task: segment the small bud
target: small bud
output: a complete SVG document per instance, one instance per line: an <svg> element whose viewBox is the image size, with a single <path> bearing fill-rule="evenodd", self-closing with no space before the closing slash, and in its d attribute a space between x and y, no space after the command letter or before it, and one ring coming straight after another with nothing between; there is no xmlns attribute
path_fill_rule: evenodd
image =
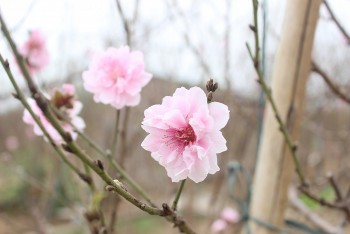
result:
<svg viewBox="0 0 350 234"><path fill-rule="evenodd" d="M110 192L114 190L114 187L110 185L107 185L105 188L106 190Z"/></svg>
<svg viewBox="0 0 350 234"><path fill-rule="evenodd" d="M215 82L214 84L213 79L209 79L211 80L207 81L206 87L208 92L215 92L218 87L218 84Z"/></svg>
<svg viewBox="0 0 350 234"><path fill-rule="evenodd" d="M168 216L171 215L172 212L171 211L170 207L165 203L163 203L162 206L163 210L163 214L164 216Z"/></svg>
<svg viewBox="0 0 350 234"><path fill-rule="evenodd" d="M12 96L16 99L20 99L18 94L14 93L12 93Z"/></svg>
<svg viewBox="0 0 350 234"><path fill-rule="evenodd" d="M214 93L218 88L218 83L216 83L218 82L214 83L213 90Z"/></svg>
<svg viewBox="0 0 350 234"><path fill-rule="evenodd" d="M73 140L73 139L70 133L69 132L65 132L65 136L64 139L68 142L72 142Z"/></svg>
<svg viewBox="0 0 350 234"><path fill-rule="evenodd" d="M82 173L80 173L79 176L83 181L90 185L91 183L92 185L92 178L89 176Z"/></svg>
<svg viewBox="0 0 350 234"><path fill-rule="evenodd" d="M213 85L213 79L209 79L207 82L206 87L208 92L212 90L211 88Z"/></svg>
<svg viewBox="0 0 350 234"><path fill-rule="evenodd" d="M116 180L112 180L116 183L116 185L120 187L125 191L127 192L127 189L126 188L119 180L115 179Z"/></svg>
<svg viewBox="0 0 350 234"><path fill-rule="evenodd" d="M97 160L96 162L95 160L95 164L102 170L104 170L104 166L101 160Z"/></svg>
<svg viewBox="0 0 350 234"><path fill-rule="evenodd" d="M5 67L8 68L10 67L8 60L6 59L4 62Z"/></svg>
<svg viewBox="0 0 350 234"><path fill-rule="evenodd" d="M140 206L141 209L145 209L146 206L143 202Z"/></svg>
<svg viewBox="0 0 350 234"><path fill-rule="evenodd" d="M95 220L99 220L100 218L100 216L98 212L96 211L86 211L84 215L88 222L91 222Z"/></svg>
<svg viewBox="0 0 350 234"><path fill-rule="evenodd" d="M73 152L70 147L69 145L68 147L68 145L64 143L61 145L62 147L66 152L73 153Z"/></svg>
<svg viewBox="0 0 350 234"><path fill-rule="evenodd" d="M255 34L256 30L256 27L252 25L249 25L249 27Z"/></svg>

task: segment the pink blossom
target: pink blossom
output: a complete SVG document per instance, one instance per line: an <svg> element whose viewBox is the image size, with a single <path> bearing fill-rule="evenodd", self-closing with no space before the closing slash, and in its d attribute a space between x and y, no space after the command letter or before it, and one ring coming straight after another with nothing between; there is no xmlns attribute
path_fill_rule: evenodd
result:
<svg viewBox="0 0 350 234"><path fill-rule="evenodd" d="M94 94L94 98L95 102L100 102L104 104L109 104L118 109L120 109L126 106L135 106L139 104L140 100L140 93L142 88L149 82L152 77L152 75L144 71L144 67L143 54L138 51L130 52L128 45L118 49L116 48L110 48L105 52L96 56L90 65L88 70L83 73L84 86L86 90Z"/></svg>
<svg viewBox="0 0 350 234"><path fill-rule="evenodd" d="M216 102L207 103L207 97L203 90L198 87L194 87L189 90L183 87L177 89L173 96L167 96L163 98L162 104L158 105L154 105L145 110L145 117L142 123L143 129L149 134L141 144L143 148L151 152L152 157L161 165L165 167L168 175L175 183L188 177L195 182L200 182L204 180L208 174L213 174L220 170L217 164L217 154L227 150L226 141L220 130L227 124L229 117L229 111L226 105Z"/></svg>
<svg viewBox="0 0 350 234"><path fill-rule="evenodd" d="M220 219L216 219L218 220L215 220L211 226L211 229L212 233L219 233L223 231L227 228L227 224L225 220Z"/></svg>
<svg viewBox="0 0 350 234"><path fill-rule="evenodd" d="M49 63L49 55L46 44L46 39L42 32L38 30L34 30L30 32L30 36L28 40L19 48L19 52L21 53L25 60L30 73L34 74L41 70Z"/></svg>
<svg viewBox="0 0 350 234"><path fill-rule="evenodd" d="M8 151L12 152L14 151L18 148L19 144L17 137L14 136L10 136L6 138L5 145Z"/></svg>
<svg viewBox="0 0 350 234"><path fill-rule="evenodd" d="M75 99L75 91L74 86L68 84L64 84L61 90L55 89L52 97L50 96L47 97L54 106L60 111L62 115L66 116L75 127L79 130L85 129L85 123L83 119L78 116L82 108L82 103ZM32 98L28 98L27 100L34 113L35 113L49 134L56 143L62 143L63 139L57 131L46 118L36 103ZM44 135L39 126L35 122L28 110L24 110L23 121L26 123L34 126L34 133L37 135L42 136ZM63 121L60 121L61 125L66 132L70 133L71 137L75 140L77 138L77 134L71 125Z"/></svg>
<svg viewBox="0 0 350 234"><path fill-rule="evenodd" d="M239 221L240 217L239 213L236 210L229 207L225 207L221 213L221 218L226 221L230 223L237 223Z"/></svg>

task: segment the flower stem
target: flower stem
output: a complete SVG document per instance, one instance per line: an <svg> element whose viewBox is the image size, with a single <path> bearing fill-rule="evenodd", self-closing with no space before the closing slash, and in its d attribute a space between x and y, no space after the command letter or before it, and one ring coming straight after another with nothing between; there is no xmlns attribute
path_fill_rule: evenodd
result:
<svg viewBox="0 0 350 234"><path fill-rule="evenodd" d="M177 205L179 200L182 193L182 191L184 187L186 180L185 178L184 180L182 180L179 188L176 194L176 196L173 202L172 206L172 210L176 211L177 209Z"/></svg>
<svg viewBox="0 0 350 234"><path fill-rule="evenodd" d="M118 142L119 128L120 112L120 110L116 110L115 126L113 138L112 143L111 150L111 154L109 156L111 159L112 161L115 156L117 146Z"/></svg>

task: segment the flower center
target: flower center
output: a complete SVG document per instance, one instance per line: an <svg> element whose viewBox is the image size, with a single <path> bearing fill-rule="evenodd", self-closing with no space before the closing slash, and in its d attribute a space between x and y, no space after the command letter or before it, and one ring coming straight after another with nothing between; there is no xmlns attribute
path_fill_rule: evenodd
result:
<svg viewBox="0 0 350 234"><path fill-rule="evenodd" d="M184 146L186 146L191 143L192 143L196 140L196 136L194 131L190 124L188 126L182 129L178 130L176 130L175 135L174 135L176 139L184 144Z"/></svg>
<svg viewBox="0 0 350 234"><path fill-rule="evenodd" d="M174 150L183 151L185 147L192 143L196 141L196 136L193 128L189 125L185 127L180 129L170 129L166 130L167 134L162 138L165 140L166 147L167 146Z"/></svg>

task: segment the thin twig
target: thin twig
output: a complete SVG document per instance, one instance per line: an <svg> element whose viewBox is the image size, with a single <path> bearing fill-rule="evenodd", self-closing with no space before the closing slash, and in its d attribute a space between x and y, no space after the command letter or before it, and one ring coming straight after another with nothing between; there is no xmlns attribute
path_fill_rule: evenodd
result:
<svg viewBox="0 0 350 234"><path fill-rule="evenodd" d="M111 149L111 155L110 155L113 161L114 157L115 159L116 150L118 142L119 128L120 114L120 110L116 110L115 125L113 136L112 144Z"/></svg>
<svg viewBox="0 0 350 234"><path fill-rule="evenodd" d="M136 4L133 19L129 21L126 17L124 13L123 9L119 0L116 0L117 7L120 17L122 21L126 38L126 43L131 49L132 43L132 24L134 20L136 21L138 11L139 3L137 0ZM119 128L120 110L117 110L116 125L115 133L112 148L112 154L110 158L109 156L109 162L113 165L116 159L115 155L116 151L115 152L117 142L117 138L119 134ZM119 204L121 201L121 199L114 199L113 201L112 199L112 204L114 203L110 220L110 227L109 227L111 234L115 233L114 232L114 226L117 221L116 221ZM123 133L121 133L121 148L122 146L120 157L121 159L118 166L120 165L120 168L123 168L124 155L126 146L125 145L125 139L123 135ZM125 131L126 127L127 126L123 124L122 129L123 127L122 131ZM126 113L128 113L129 109L127 106ZM127 118L127 116L124 117ZM122 179L121 177L120 180Z"/></svg>
<svg viewBox="0 0 350 234"><path fill-rule="evenodd" d="M204 74L208 77L210 77L212 74L210 67L206 61L205 62L204 58L199 50L192 42L188 33L189 31L190 33L189 26L188 28L189 23L186 18L185 14L181 10L175 0L172 1L173 5L171 6L167 0L166 3L168 4L168 8L172 10L177 13L178 16L182 18L185 24L184 27L185 25L186 30L183 31L183 36L187 46L193 53L197 58L201 67L202 67Z"/></svg>
<svg viewBox="0 0 350 234"><path fill-rule="evenodd" d="M343 35L346 39L348 44L350 44L350 35L346 32L345 28L341 25L338 19L336 18L334 13L330 7L327 1L328 0L324 0L325 7L326 7L332 19Z"/></svg>
<svg viewBox="0 0 350 234"><path fill-rule="evenodd" d="M117 221L117 215L118 211L117 213L120 203L120 201L116 201L114 205L114 207L112 207L112 209L110 217L109 228L108 227L109 232L107 233L112 234L113 234L115 230L115 225ZM112 198L115 199L120 200L120 197L119 196L116 196Z"/></svg>
<svg viewBox="0 0 350 234"><path fill-rule="evenodd" d="M335 181L334 177L332 173L329 173L327 177L328 177L329 182L334 190L337 198L337 201L341 201L343 198L343 197L339 188L336 182Z"/></svg>
<svg viewBox="0 0 350 234"><path fill-rule="evenodd" d="M124 164L124 160L127 152L127 131L129 120L130 111L130 107L126 107L124 112L124 116L123 123L121 129L120 135L121 139L121 147L120 154L118 162L121 167L123 168Z"/></svg>
<svg viewBox="0 0 350 234"><path fill-rule="evenodd" d="M120 17L121 17L124 29L126 38L126 41L127 45L131 46L132 41L131 32L131 28L129 23L124 13L123 9L119 0L116 0L117 7Z"/></svg>
<svg viewBox="0 0 350 234"><path fill-rule="evenodd" d="M342 202L344 198L337 183L336 182L332 173L329 173L328 175L328 179L330 184L335 192L336 196L336 202ZM343 209L344 213L345 213L348 220L350 220L350 210L346 205Z"/></svg>
<svg viewBox="0 0 350 234"><path fill-rule="evenodd" d="M15 31L22 26L25 21L26 23L26 20L30 14L37 1L38 0L33 0L30 4L24 15L22 17L17 23L17 24L9 30L12 32L14 32Z"/></svg>
<svg viewBox="0 0 350 234"><path fill-rule="evenodd" d="M313 61L312 64L312 70L320 75L331 90L331 91L341 99L347 103L350 104L350 96L348 96L343 92L341 90L337 85L333 83L332 79L327 75L325 71L321 69L319 65Z"/></svg>
<svg viewBox="0 0 350 234"><path fill-rule="evenodd" d="M309 220L318 227L330 234L340 234L340 232L339 228L332 225L315 213L311 211L299 200L297 196L297 192L295 188L290 188L289 191L289 200L294 207Z"/></svg>
<svg viewBox="0 0 350 234"><path fill-rule="evenodd" d="M345 207L342 207L317 196L310 192L308 188L304 187L300 187L299 190L305 195L309 198L323 206L333 209L340 210L338 209L342 209Z"/></svg>
<svg viewBox="0 0 350 234"><path fill-rule="evenodd" d="M180 184L180 186L177 192L171 208L172 208L172 210L176 211L177 209L177 205L179 201L181 195L186 181L186 179L184 180L182 180Z"/></svg>

